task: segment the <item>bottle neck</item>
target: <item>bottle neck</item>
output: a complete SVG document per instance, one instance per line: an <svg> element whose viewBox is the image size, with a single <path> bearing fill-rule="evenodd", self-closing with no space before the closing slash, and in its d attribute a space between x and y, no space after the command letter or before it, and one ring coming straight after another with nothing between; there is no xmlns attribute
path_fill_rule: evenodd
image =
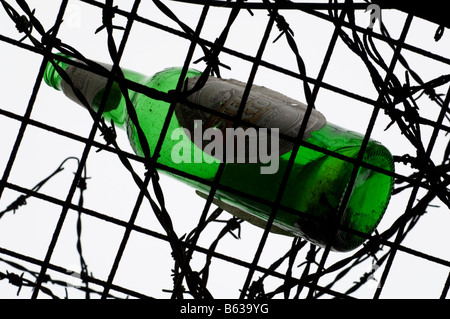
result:
<svg viewBox="0 0 450 319"><path fill-rule="evenodd" d="M61 76L57 71L52 62L48 62L48 63L44 72L44 74L43 78L46 84L53 88L57 90L61 90L62 77ZM68 65L67 63L61 61L53 60L55 63L65 71L67 69ZM62 54L58 53L57 55L69 58L67 55Z"/></svg>
<svg viewBox="0 0 450 319"><path fill-rule="evenodd" d="M62 91L70 99L78 104L97 113L103 101L107 86L108 78L90 71L75 66L64 62L54 60L48 63L44 73L44 80L49 86ZM114 81L111 86L105 99L102 116L108 121L113 121L119 127L124 128L127 114L122 91L117 82ZM131 80L137 82L143 82L147 77L141 74L127 70L123 70L126 77ZM70 84L65 81L58 72L59 68L55 67L54 62L62 69L70 80ZM111 69L110 65L99 63L107 69ZM128 90L130 98L136 92ZM72 59L72 58L59 53L59 55Z"/></svg>

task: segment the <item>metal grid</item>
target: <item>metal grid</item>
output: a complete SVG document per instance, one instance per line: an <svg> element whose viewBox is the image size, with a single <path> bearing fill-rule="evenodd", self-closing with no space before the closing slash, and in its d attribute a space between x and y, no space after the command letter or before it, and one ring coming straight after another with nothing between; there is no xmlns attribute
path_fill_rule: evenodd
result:
<svg viewBox="0 0 450 319"><path fill-rule="evenodd" d="M443 159L440 163L431 158L434 148L443 146L449 139L438 142L438 136L448 133L448 108L450 93L438 94L437 90L448 88L449 76L444 74L426 81L409 64L404 54L405 50L448 67L450 58L407 43L407 35L416 16L407 13L398 38L391 37L381 21L379 33L371 27L357 25L354 14L367 10L369 2L313 2L263 1L257 2L235 1L179 1L185 4L200 7L202 11L193 29L170 9L171 1L153 0L155 7L179 27L173 28L152 20L152 13L138 11L142 1L134 1L128 11L114 6L113 1L62 1L54 25L46 30L39 21L39 13L35 14L26 1L17 0L13 5L11 1L0 1L23 39L17 40L17 34L0 34L1 42L41 57L42 63L24 113L19 114L0 107L0 117L20 123L0 181L0 198L7 189L23 194L7 205L3 202L0 218L21 209L28 199L35 198L59 207L60 211L43 258L36 258L8 248L7 241L0 245L1 261L10 269L0 273L0 278L21 289L28 286L32 288L31 298L43 296L60 297L52 287L63 287L68 298L73 290L83 291L85 297L116 298L118 294L140 298L154 296L115 282L117 271L126 258L125 252L131 238L135 233L168 243L165 253L173 257L173 287L167 287L166 294L172 298L215 298L209 289L208 277L214 270L213 261L218 260L245 270L246 275L241 278L240 298L313 298L328 297L351 298L353 293L372 280L376 269L382 269L373 297L380 298L389 278L392 265L398 254L406 254L447 269L450 265L449 259L436 256L427 251L404 245L404 240L435 200L445 207L450 207L448 185L449 149L444 147ZM173 217L165 207L164 191L156 168L164 168L178 175L195 178L179 171L163 167L156 161L165 134L160 137L157 149L152 155L148 148L143 159L120 149L114 131L96 114L91 114L93 121L88 136L81 136L33 118L32 112L36 105L43 73L48 59L57 58L55 52L64 52L81 59L97 72L90 58L83 55L83 49L69 46L58 32L72 2L94 7L103 13L99 30L107 33L106 47L114 64L113 71L107 75L110 81L121 77L120 62L133 31L133 25L137 23L190 41L184 64L184 73L193 62L195 49L200 48L204 55L200 60L206 65L203 73L219 76L227 66L219 58L226 54L251 64L247 83L251 86L261 67L300 81L310 113L320 92L326 90L371 107L361 155L382 111L388 116L398 131L412 146L415 153L399 154L394 151L396 162L410 167L412 174L391 173L397 181L393 197L409 192L404 209L386 230L372 235L363 247L350 254L331 258L330 246L320 249L299 238L294 239L281 256L274 257L269 266L261 266L261 260L270 236L267 227L259 239L250 261L244 261L219 251L218 242L240 230L241 221L231 218L206 247L199 244L200 236L207 225L213 224L222 211L214 208L212 201L215 191L221 187L219 183L223 164L212 184L210 195L198 217L198 225L185 236L178 236L172 224ZM122 220L83 206L83 196L89 185L86 167L94 147L116 156L140 189L128 220ZM69 157L50 175L32 188L11 182L9 177L19 158L23 139L30 127L84 144L80 157ZM123 234L106 279L99 279L88 271L89 262L83 257L82 240L81 224L84 216L118 226ZM308 75L296 35L285 16L287 12L298 12L332 25L333 31L317 76ZM325 74L332 64L337 62L332 59L336 46L344 44L362 62L369 73L377 98L367 97L327 82ZM239 15L245 14L250 22L255 11L267 12L267 25L258 26L264 31L256 55L249 55L226 46L230 30ZM75 272L51 261L68 219L74 211L77 217L77 249L80 259L81 271ZM263 55L270 43L269 39L275 28L281 33L273 42L285 40L295 57L297 69L290 70L264 60ZM69 160L76 160L76 171L63 199L41 192L41 188L59 174ZM220 8L227 17L227 22L214 42L202 37L202 30L211 8ZM126 81L127 85L151 97L169 102L173 111L175 103L183 98L178 94L164 94ZM162 231L136 224L143 203L148 203ZM435 120L420 115L421 103L427 97L439 111ZM289 171L288 167L284 182L280 188L268 226L273 220L274 213L279 206ZM362 277L343 290L338 286L344 279L355 273ZM376 49L381 42L393 51L387 62ZM192 266L191 259L197 254L206 259L203 267ZM450 275L442 283L441 298L447 297ZM423 127L432 128L428 144L420 132ZM267 289L266 283L272 278L279 280L273 289ZM356 270L363 263L372 264L371 271ZM71 285L67 279L71 276L80 279L81 284ZM437 24L436 40L440 40L444 29ZM403 80L396 71L402 66L407 74ZM96 139L100 132L106 138L104 144ZM122 17L125 23L119 28L115 21ZM300 142L295 141L292 160ZM355 166L362 165L360 155ZM133 120L132 107L127 108ZM19 66L20 61L8 61ZM150 267L146 272L158 272ZM77 191L80 199L74 202ZM55 279L60 275L67 280Z"/></svg>

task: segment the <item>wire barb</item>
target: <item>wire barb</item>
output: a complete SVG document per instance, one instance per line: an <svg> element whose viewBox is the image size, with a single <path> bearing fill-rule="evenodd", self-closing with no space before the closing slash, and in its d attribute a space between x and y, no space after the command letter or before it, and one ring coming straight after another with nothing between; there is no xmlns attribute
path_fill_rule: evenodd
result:
<svg viewBox="0 0 450 319"><path fill-rule="evenodd" d="M113 11L118 9L118 6L113 6L113 0L105 0L105 5L102 12L102 25L96 29L95 34L96 34L103 30L104 29L110 30L114 29L119 30L125 30L125 28L120 26L117 26L113 25L113 19L115 18L115 14L117 14Z"/></svg>
<svg viewBox="0 0 450 319"><path fill-rule="evenodd" d="M135 1L132 11L126 13L110 0L106 0L102 7L101 26L95 30L95 35L106 30L108 50L114 65L108 80L119 83L131 121L136 127L145 155L141 162L146 170L142 180L131 164L130 156L117 145L114 121L109 128L101 117L101 105L98 113L90 112L105 141L104 145L93 140L86 144L98 146L97 151L114 151L121 163L130 173L140 192L130 220L126 223L83 207L83 194L87 189L87 175L84 161L77 159L79 170L74 174L73 187L80 195L78 205L70 203L65 208L77 211L77 244L83 287L70 286L67 282L55 280L45 273L48 267L66 275L74 274L45 262L2 249L2 254L9 254L42 267L39 274L13 263L0 260L16 270L0 274L0 280L8 280L11 285L18 287L17 295L27 286L54 298L58 297L44 283L85 291L88 299L91 292L106 298L111 296L110 289L142 297L138 292L115 286L113 280L131 233L135 231L167 241L173 261L173 289L162 290L172 294L172 298L182 298L186 294L199 299L213 298L213 293L208 289L214 257L247 268L249 272L248 281L240 291L243 298L273 298L278 296L299 298L304 288L309 287L309 298L318 298L326 294L337 297L348 297L374 278L375 271L384 265L384 274L378 282L382 288L397 250L449 268L449 261L401 245L407 236L418 224L424 214L432 212L436 200L450 208L450 142L441 145L445 147L441 164L430 156L436 139L426 142L424 126L432 131L449 133L449 94L439 92L450 84L450 75L445 74L424 80L402 53L408 49L426 58L449 65L449 59L405 43L404 38L393 39L380 18L380 30L357 26L356 9L366 9L350 0L340 3L336 0L311 4L277 0L248 3L244 0L208 1L202 2L204 12L195 31L160 0L152 0L156 7L169 19L178 25L179 30L172 30L166 26L160 26L136 13L140 1ZM243 221L236 218L218 219L222 209L216 209L208 216L210 203L206 204L202 219L192 231L179 238L172 223L173 214L168 212L157 168L160 149L151 150L139 122L119 65L134 20L170 32L190 41L192 49L201 48L203 56L191 62L192 55L187 55L186 65L204 62L206 66L199 85L210 75L220 77L222 69L232 70L219 59L223 52L282 73L302 79L307 104L312 108L319 89L325 87L333 92L383 110L388 118L387 129L397 128L416 153L394 154L394 161L415 170L409 175L395 173L394 196L407 190L424 190L421 198L413 191L404 212L386 229L368 237L362 247L334 262L328 262L328 251L311 244L309 250L305 249L307 241L295 238L288 249L268 267L262 267L258 259L266 243L262 240L252 263L221 255L218 250L219 244L227 240L241 240ZM274 23L280 32L272 43L284 37L297 62L298 72L292 72L271 64L259 57L249 57L224 46L240 11L245 8L253 18L251 6L267 12L270 18L269 23ZM77 58L95 71L100 71L99 66L58 37L58 30L63 21L62 16L47 32L39 21L35 9L31 9L25 0L17 0L21 13L4 0L0 0L1 4L17 30L20 40L2 39L20 47L43 55L74 90L76 96L87 106L86 98L74 88L68 76L58 65L50 52L54 49ZM85 213L124 227L125 233L107 282L102 282L89 273L82 247L82 217ZM313 80L306 75L306 64L295 41L293 28L282 11L287 7L329 23L335 30L319 76ZM338 39L349 49L349 53L365 66L377 95L376 101L324 82L324 75ZM41 192L41 188L57 174L61 172L66 159L53 173L32 188L18 188L2 178L0 188L11 187L22 194L0 213L1 218L8 212L16 213L23 205L31 206L31 198L36 197L60 205L61 201ZM231 8L226 25L216 37L214 43L202 38L201 26L211 5ZM163 230L163 234L134 225L140 209L141 199L147 200ZM28 125L36 125L69 138L73 136L32 119L9 113L0 108L0 115L22 121ZM211 223L223 223L206 248L200 247L196 242L202 232L211 230ZM428 119L422 116L424 97L441 112L439 119ZM337 291L338 283L353 273L359 274L344 293ZM391 62L384 59L384 50L378 50L380 41L393 51ZM265 281L270 275L280 279L281 284L273 289ZM114 30L124 30L121 45L116 45L113 35ZM191 263L194 252L204 254L204 264ZM183 97L185 92L174 91L166 95L160 94L170 100ZM437 25L434 41L442 40L445 28ZM127 19L126 28L114 24L117 14ZM335 275L325 286L319 285L318 278ZM363 273L357 268L364 263L370 263L372 269ZM87 285L92 282L104 287L103 291L94 291ZM407 16L402 34L406 36L412 17ZM405 70L404 77L393 72L398 64ZM441 294L446 297L450 284L450 274ZM375 124L371 122L367 127L369 136ZM262 274L256 281L252 277L254 271ZM267 24L267 32L271 33L272 25ZM81 137L75 137L77 141L87 141ZM65 298L69 297L70 290L66 289ZM82 2L93 5L93 1ZM151 195L148 186L154 191Z"/></svg>

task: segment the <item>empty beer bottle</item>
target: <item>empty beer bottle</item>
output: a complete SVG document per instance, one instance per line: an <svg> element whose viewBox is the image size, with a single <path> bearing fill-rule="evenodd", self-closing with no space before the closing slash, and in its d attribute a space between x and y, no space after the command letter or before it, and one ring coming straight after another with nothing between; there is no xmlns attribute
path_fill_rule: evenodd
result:
<svg viewBox="0 0 450 319"><path fill-rule="evenodd" d="M182 91L186 93L187 98L176 105L163 141L157 163L189 174L195 178L180 177L176 173L172 176L194 187L200 196L206 197L221 162L225 162L214 203L234 215L261 227L265 227L275 201L293 149L292 137L297 137L307 108L304 104L266 88L253 85L241 116L242 122L234 122L246 84L235 80L225 80L210 76L196 87L202 72L189 69L185 77ZM363 136L326 122L325 117L314 108L309 117L302 139L307 142L299 147L271 228L272 232L293 236L301 236L322 247L329 242L334 251L349 251L360 245L376 228L386 209L391 195L393 180L392 176L381 172L394 170L393 158L388 150L378 142L369 139L363 159L352 187L349 200L342 202L354 165L350 159L356 158L360 150ZM171 104L128 89L129 96L150 149L153 155ZM71 80L74 87L83 94L91 109L98 110L105 91L107 79L94 72L54 59ZM107 120L114 121L115 125L126 130L132 148L137 155L144 156L135 125L128 116L125 100L118 83L114 82L107 98L102 116ZM175 90L181 75L181 68L169 68L149 77L133 71L121 69L127 79L164 93ZM48 63L44 77L46 83L81 104L71 86L64 80L51 63ZM370 169L371 165L383 170ZM338 219L338 211L343 212Z"/></svg>

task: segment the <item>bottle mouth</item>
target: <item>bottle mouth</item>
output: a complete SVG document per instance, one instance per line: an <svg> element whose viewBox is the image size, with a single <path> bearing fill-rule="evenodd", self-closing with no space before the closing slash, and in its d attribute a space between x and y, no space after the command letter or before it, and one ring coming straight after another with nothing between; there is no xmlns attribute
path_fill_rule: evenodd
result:
<svg viewBox="0 0 450 319"><path fill-rule="evenodd" d="M48 61L44 74L43 78L46 84L53 88L57 90L61 90L60 85L61 81L61 77L59 74L51 61ZM67 63L61 61L53 60L57 65L63 69L67 69ZM70 57L66 55L61 53L57 53L57 55L68 58Z"/></svg>

